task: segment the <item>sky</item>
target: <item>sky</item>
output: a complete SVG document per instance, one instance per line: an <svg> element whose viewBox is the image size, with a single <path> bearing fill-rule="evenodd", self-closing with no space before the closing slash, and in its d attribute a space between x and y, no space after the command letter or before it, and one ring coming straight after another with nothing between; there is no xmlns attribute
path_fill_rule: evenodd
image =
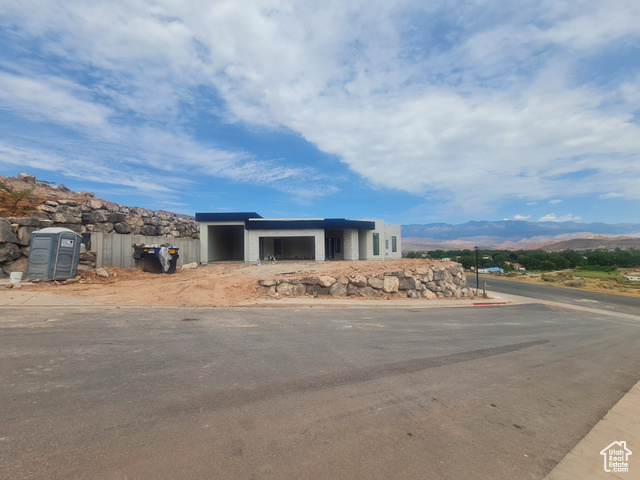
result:
<svg viewBox="0 0 640 480"><path fill-rule="evenodd" d="M380 218L391 223L461 223L471 220L569 221L619 223L640 222L640 4L637 0L495 0L395 0L297 0L125 0L7 0L0 3L0 175L13 176L22 171L123 204L181 213L255 211L268 218Z"/></svg>

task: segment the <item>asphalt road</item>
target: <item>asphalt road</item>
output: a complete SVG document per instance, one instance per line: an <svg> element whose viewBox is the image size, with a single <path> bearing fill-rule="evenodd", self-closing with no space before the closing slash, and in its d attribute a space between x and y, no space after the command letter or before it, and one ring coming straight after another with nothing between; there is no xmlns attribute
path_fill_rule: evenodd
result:
<svg viewBox="0 0 640 480"><path fill-rule="evenodd" d="M492 277L480 276L480 289L483 289L483 282L487 283L487 291L491 293L501 293L531 298L544 301L585 307L633 315L640 315L640 299L626 296L588 291L574 288L535 284ZM467 283L472 289L476 287L476 275L467 275Z"/></svg>
<svg viewBox="0 0 640 480"><path fill-rule="evenodd" d="M534 304L515 306L417 309L231 309L115 308L0 309L0 471L3 479L385 479L541 479L640 378L640 320Z"/></svg>

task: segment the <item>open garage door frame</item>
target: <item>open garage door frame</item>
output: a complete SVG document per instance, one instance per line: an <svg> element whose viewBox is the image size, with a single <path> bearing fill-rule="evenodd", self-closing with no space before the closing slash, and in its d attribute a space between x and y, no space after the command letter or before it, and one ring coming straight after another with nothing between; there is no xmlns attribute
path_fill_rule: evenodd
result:
<svg viewBox="0 0 640 480"><path fill-rule="evenodd" d="M208 262L219 261L244 261L244 243L244 225L208 225Z"/></svg>
<svg viewBox="0 0 640 480"><path fill-rule="evenodd" d="M282 236L284 237L259 236L259 250L261 259L266 259L269 255L273 256L278 260L315 260L315 236Z"/></svg>

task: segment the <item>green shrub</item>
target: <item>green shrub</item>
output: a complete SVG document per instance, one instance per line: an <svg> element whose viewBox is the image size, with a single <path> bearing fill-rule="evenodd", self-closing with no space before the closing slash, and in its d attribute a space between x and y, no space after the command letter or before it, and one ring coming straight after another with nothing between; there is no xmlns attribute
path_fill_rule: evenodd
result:
<svg viewBox="0 0 640 480"><path fill-rule="evenodd" d="M578 271L592 271L609 272L613 272L617 270L617 266L608 265L604 266L598 265L586 265L584 266L578 267Z"/></svg>
<svg viewBox="0 0 640 480"><path fill-rule="evenodd" d="M571 287L582 287L587 283L583 280L574 279L572 280L568 280L564 282L563 281L563 285Z"/></svg>

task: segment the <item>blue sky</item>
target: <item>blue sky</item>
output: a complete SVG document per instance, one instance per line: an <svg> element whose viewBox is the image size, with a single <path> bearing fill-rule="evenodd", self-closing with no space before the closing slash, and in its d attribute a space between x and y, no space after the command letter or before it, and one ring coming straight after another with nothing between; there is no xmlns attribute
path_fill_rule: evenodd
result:
<svg viewBox="0 0 640 480"><path fill-rule="evenodd" d="M22 171L121 203L188 214L204 211L256 211L267 217L319 217L380 218L396 224L513 219L620 223L640 221L640 5L639 1L394 1L189 1L74 1L21 0L0 3L0 172L7 177Z"/></svg>

